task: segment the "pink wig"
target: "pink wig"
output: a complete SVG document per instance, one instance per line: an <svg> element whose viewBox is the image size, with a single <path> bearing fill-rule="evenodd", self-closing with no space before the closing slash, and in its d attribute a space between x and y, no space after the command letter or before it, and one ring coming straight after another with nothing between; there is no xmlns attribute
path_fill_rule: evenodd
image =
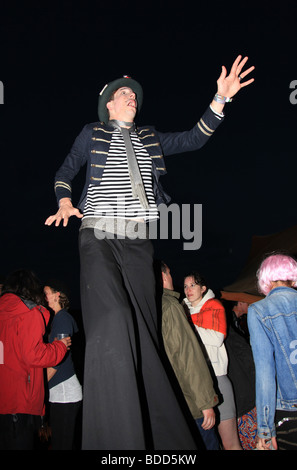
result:
<svg viewBox="0 0 297 470"><path fill-rule="evenodd" d="M297 288L297 262L291 257L287 255L279 254L275 254L267 257L262 263L260 267L257 272L258 284L259 291L265 295L269 293L271 289L271 281L290 281L294 282L293 286Z"/></svg>

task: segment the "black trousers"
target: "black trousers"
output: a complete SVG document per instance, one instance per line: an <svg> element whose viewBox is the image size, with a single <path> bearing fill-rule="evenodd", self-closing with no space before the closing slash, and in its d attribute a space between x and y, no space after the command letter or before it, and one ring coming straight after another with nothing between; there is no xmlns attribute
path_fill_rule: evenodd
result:
<svg viewBox="0 0 297 470"><path fill-rule="evenodd" d="M24 414L12 414L0 415L0 450L34 450L38 430L41 425L41 417L36 415Z"/></svg>
<svg viewBox="0 0 297 470"><path fill-rule="evenodd" d="M75 450L74 442L77 419L79 411L81 406L81 401L73 403L50 403L50 419L51 431L52 433L51 438L52 450Z"/></svg>
<svg viewBox="0 0 297 470"><path fill-rule="evenodd" d="M116 450L133 450L150 449L175 450L182 449L193 450L197 447L185 416L182 411L167 375L160 355L157 328L157 319L155 299L155 279L153 267L153 248L150 240L110 239L96 239L93 229L80 230L81 290L81 298L86 341L84 388L82 449Z"/></svg>

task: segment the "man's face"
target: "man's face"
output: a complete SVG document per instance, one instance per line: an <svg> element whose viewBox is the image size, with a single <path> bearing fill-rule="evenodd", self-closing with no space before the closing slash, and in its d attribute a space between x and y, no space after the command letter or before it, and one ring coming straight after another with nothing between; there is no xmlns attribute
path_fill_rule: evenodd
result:
<svg viewBox="0 0 297 470"><path fill-rule="evenodd" d="M113 98L107 103L107 107L109 111L109 119L115 119L120 121L133 122L137 109L137 103L136 96L132 89L128 87L122 87L115 91Z"/></svg>
<svg viewBox="0 0 297 470"><path fill-rule="evenodd" d="M242 314L247 314L248 312L248 308L249 304L246 302L238 301L237 307L238 305L238 310L239 316L244 315Z"/></svg>

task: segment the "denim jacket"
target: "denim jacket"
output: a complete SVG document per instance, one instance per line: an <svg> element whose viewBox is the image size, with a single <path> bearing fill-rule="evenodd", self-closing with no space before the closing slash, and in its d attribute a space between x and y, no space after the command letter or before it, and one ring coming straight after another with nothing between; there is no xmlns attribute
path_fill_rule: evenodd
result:
<svg viewBox="0 0 297 470"><path fill-rule="evenodd" d="M248 313L248 323L251 344L256 370L256 399L258 430L258 437L263 438L276 437L274 421L275 410L284 410L297 411L297 292L292 288L281 286L271 290L266 298L249 306Z"/></svg>

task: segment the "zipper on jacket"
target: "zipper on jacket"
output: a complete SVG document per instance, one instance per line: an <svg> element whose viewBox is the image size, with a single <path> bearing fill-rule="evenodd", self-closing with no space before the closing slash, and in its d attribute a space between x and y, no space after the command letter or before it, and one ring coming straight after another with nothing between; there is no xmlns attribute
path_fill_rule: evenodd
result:
<svg viewBox="0 0 297 470"><path fill-rule="evenodd" d="M32 382L31 381L31 378L29 373L28 375L28 383Z"/></svg>

